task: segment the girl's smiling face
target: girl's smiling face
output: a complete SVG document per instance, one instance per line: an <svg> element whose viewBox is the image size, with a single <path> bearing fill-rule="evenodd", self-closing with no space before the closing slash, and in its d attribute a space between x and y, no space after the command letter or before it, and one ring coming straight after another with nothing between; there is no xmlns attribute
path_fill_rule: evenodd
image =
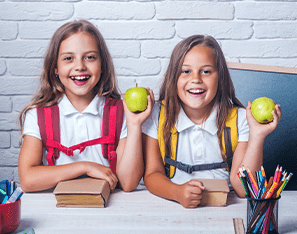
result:
<svg viewBox="0 0 297 234"><path fill-rule="evenodd" d="M217 93L218 85L218 71L217 69L215 52L210 48L206 46L197 45L192 48L186 55L182 67L182 71L178 79L177 84L177 90L179 98L182 102L182 106L185 112L188 116L193 121L192 117L199 115L203 119L209 112L212 105L212 101Z"/></svg>
<svg viewBox="0 0 297 234"><path fill-rule="evenodd" d="M83 100L89 102L93 99L95 95L93 91L95 85L99 82L101 74L101 63L100 52L97 43L93 36L88 33L84 32L79 32L70 36L61 42L58 55L57 66L55 70L56 75L58 75L60 80L65 88L65 92L68 98L72 102Z"/></svg>

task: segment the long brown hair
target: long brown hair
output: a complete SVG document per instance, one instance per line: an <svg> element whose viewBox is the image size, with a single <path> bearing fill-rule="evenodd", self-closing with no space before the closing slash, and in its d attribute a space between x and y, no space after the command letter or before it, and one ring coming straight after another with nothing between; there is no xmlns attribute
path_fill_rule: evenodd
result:
<svg viewBox="0 0 297 234"><path fill-rule="evenodd" d="M117 87L114 67L112 59L103 37L97 28L91 23L85 20L76 20L67 23L58 28L52 37L44 57L43 69L40 78L40 87L38 92L34 96L27 106L22 110L19 116L20 127L22 135L23 131L23 127L25 118L28 111L34 108L51 106L57 103L61 98L65 92L65 89L59 78L55 74L55 70L57 67L57 60L60 46L62 41L66 39L70 36L78 32L86 32L93 36L97 43L100 52L101 64L101 69L102 73L99 81L94 88L94 94L100 96L106 96L117 99L121 98Z"/></svg>
<svg viewBox="0 0 297 234"><path fill-rule="evenodd" d="M224 55L217 41L212 36L194 35L183 40L177 44L172 53L170 59L159 94L159 102L163 101L166 108L166 119L163 128L164 139L166 145L170 145L170 131L174 126L177 120L180 108L181 108L181 101L177 94L177 82L182 70L182 66L186 55L193 47L199 45L206 46L212 49L215 53L219 79L217 92L212 104L218 104L218 111L216 120L216 124L218 129L217 133L221 150L222 152L222 133L230 109L234 107L244 107L240 101L236 97L234 88Z"/></svg>

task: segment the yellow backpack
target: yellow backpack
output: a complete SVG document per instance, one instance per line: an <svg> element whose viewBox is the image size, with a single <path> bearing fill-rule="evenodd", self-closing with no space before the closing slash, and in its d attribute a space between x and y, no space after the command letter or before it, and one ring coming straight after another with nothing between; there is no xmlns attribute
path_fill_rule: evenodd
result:
<svg viewBox="0 0 297 234"><path fill-rule="evenodd" d="M164 138L163 133L163 126L165 121L166 115L166 110L164 105L162 102L161 106L159 118L158 137L159 146L164 165L167 177L172 178L175 173L175 169L177 168L186 172L190 174L194 171L205 170L209 170L219 168L226 168L230 171L233 156L233 152L234 152L237 146L238 142L237 119L237 115L238 109L237 107L230 110L226 122L226 126L223 131L222 136L222 144L224 152L224 161L220 163L205 164L195 165L190 165L177 161L176 154L178 143L178 132L175 126L171 129L171 149L169 149L169 145L165 146ZM166 147L167 148L168 156L166 153Z"/></svg>

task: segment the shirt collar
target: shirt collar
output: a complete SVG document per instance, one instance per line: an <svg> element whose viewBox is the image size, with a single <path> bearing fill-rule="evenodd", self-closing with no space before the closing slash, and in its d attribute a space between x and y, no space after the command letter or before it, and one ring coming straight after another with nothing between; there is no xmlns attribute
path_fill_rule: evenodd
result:
<svg viewBox="0 0 297 234"><path fill-rule="evenodd" d="M215 135L217 132L216 120L217 114L217 105L215 105L210 115L203 124L199 125L197 125L190 120L181 106L177 122L175 125L176 128L178 132L180 132L187 129L191 127L198 126L202 129L208 132L213 135Z"/></svg>
<svg viewBox="0 0 297 234"><path fill-rule="evenodd" d="M65 116L70 115L76 113L80 113L75 108L65 94L60 101L59 104L60 109L61 113ZM104 102L105 98L103 97L99 97L96 95L91 102L82 113L89 113L94 115L98 115L99 111L99 107L102 102Z"/></svg>

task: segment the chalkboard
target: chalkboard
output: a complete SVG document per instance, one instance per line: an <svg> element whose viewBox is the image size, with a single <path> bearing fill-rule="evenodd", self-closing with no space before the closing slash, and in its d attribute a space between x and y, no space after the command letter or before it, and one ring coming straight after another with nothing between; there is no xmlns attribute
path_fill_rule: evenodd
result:
<svg viewBox="0 0 297 234"><path fill-rule="evenodd" d="M288 171L294 174L286 187L286 190L297 190L297 69L295 68L275 67L236 63L228 63L229 70L234 84L237 98L247 107L248 102L260 97L266 96L272 99L281 106L282 116L276 130L269 135L267 137L264 144L264 167L267 175L272 176L278 164Z"/></svg>

